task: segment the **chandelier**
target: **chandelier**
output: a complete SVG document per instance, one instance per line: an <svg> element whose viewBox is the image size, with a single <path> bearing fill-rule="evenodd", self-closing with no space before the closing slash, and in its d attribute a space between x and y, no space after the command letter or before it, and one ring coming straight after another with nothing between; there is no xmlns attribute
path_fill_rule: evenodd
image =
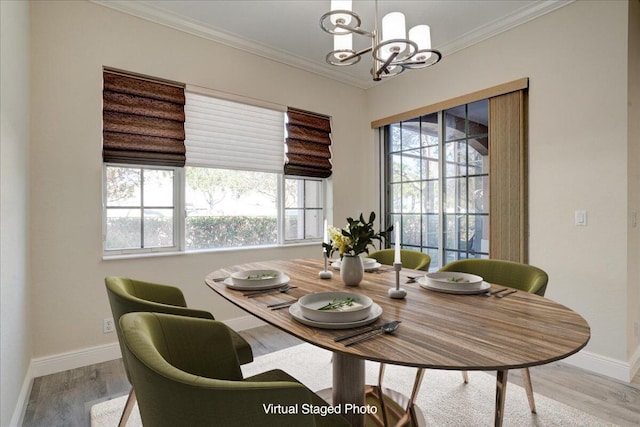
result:
<svg viewBox="0 0 640 427"><path fill-rule="evenodd" d="M430 26L426 25L418 25L410 29L407 37L404 14L400 12L391 12L383 17L381 23L381 32L378 28L378 11L377 0L375 0L375 17L374 28L371 32L361 29L361 18L351 10L352 0L331 0L331 10L323 15L320 20L320 25L323 30L334 36L334 50L327 54L326 61L330 64L336 66L349 66L358 63L364 54L371 52L373 61L371 72L374 81L379 81L383 78L391 77L399 74L406 69L416 69L428 67L440 61L442 56L439 51L431 48ZM352 43L353 33L371 38L372 43L370 47L357 52L353 50Z"/></svg>

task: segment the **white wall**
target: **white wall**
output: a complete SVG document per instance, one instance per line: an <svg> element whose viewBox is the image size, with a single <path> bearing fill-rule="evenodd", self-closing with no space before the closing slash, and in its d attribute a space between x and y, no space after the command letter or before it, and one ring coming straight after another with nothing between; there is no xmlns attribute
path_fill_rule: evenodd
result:
<svg viewBox="0 0 640 427"><path fill-rule="evenodd" d="M29 31L29 4L25 2L2 2L0 4L0 88L0 198L1 202L0 223L0 419L0 425L5 426L17 421L21 411L18 405L28 391L28 386L23 386L31 357L30 333L32 329L30 319L30 294L28 241L29 235Z"/></svg>
<svg viewBox="0 0 640 427"><path fill-rule="evenodd" d="M578 1L549 14L445 58L432 69L409 72L367 92L369 119L374 120L524 77L530 77L529 116L530 263L545 269L550 277L547 296L568 306L584 316L592 328L592 339L585 350L613 369L628 369L629 361L627 325L631 316L628 312L627 297L630 290L636 295L639 284L636 269L628 270L628 266L637 264L637 259L630 260L627 253L628 191L638 192L637 178L633 189L628 188L627 53L627 2ZM575 210L587 210L588 227L576 227L573 223ZM636 237L638 228L631 231Z"/></svg>
<svg viewBox="0 0 640 427"><path fill-rule="evenodd" d="M105 275L120 275L180 285L190 306L209 310L222 320L246 315L217 296L204 285L205 274L227 265L264 259L320 256L320 245L282 249L234 251L106 261L102 261L101 178L101 102L102 66L109 66L305 109L333 116L334 190L335 197L334 216L342 221L365 203L350 193L345 183L353 183L357 188L363 185L362 163L352 164L350 159L357 158L367 134L363 91L303 71L155 24L85 1L32 2L32 159L33 306L33 357L39 358L115 342L116 335L102 335L102 319L111 316L104 285Z"/></svg>
<svg viewBox="0 0 640 427"><path fill-rule="evenodd" d="M629 183L628 191L629 207L632 217L628 223L629 231L628 296L628 317L627 334L629 342L628 357L636 363L635 369L640 368L640 286L636 285L640 272L640 234L637 230L640 226L640 75L640 0L631 0L629 4L629 36L628 53L629 57L628 68L628 140L629 144L628 157Z"/></svg>

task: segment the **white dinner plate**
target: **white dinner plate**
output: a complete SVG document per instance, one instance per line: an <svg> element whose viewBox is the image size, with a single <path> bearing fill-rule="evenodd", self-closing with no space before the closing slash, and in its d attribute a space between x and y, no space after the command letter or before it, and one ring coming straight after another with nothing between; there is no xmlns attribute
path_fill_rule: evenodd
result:
<svg viewBox="0 0 640 427"><path fill-rule="evenodd" d="M426 277L422 277L417 280L420 286L426 289L439 292L455 294L477 294L486 292L490 288L490 284L484 281L481 284L480 288L472 289L453 289L449 287L441 287L437 286L434 282L428 281Z"/></svg>
<svg viewBox="0 0 640 427"><path fill-rule="evenodd" d="M236 284L233 282L231 277L226 278L223 282L228 288L235 290L261 290L277 288L290 282L290 277L284 274L283 273L280 279L277 283L272 282L268 284L262 284L258 283L254 284Z"/></svg>
<svg viewBox="0 0 640 427"><path fill-rule="evenodd" d="M373 303L368 317L359 321L339 323L329 322L321 322L308 319L303 316L298 303L295 303L289 307L289 312L295 320L305 325L323 329L345 329L359 327L375 322L381 315L383 310L378 304Z"/></svg>
<svg viewBox="0 0 640 427"><path fill-rule="evenodd" d="M383 265L377 262L376 262L371 265L372 266L366 267L365 266L365 271L372 271L376 270L382 266ZM337 261L332 262L331 267L337 270L340 270L341 265L341 261L339 260Z"/></svg>

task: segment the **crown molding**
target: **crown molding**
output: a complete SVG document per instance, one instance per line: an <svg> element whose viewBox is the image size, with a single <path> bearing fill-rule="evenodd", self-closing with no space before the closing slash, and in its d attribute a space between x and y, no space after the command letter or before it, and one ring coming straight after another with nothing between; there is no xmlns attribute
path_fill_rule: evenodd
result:
<svg viewBox="0 0 640 427"><path fill-rule="evenodd" d="M315 62L260 43L243 39L234 34L196 22L187 18L170 13L147 1L107 0L89 0L93 3L209 40L262 57L291 66L362 89L367 89L381 83L375 83L368 78L364 80L343 72L340 68L327 67L325 63ZM510 14L488 23L461 36L456 39L437 47L445 57L463 49L474 45L574 2L576 0L542 0L521 8Z"/></svg>
<svg viewBox="0 0 640 427"><path fill-rule="evenodd" d="M495 36L547 14L574 2L576 0L545 0L543 1L538 1L530 5L521 8L509 14L499 18L469 32L468 32L457 38L440 46L439 49L444 56L449 55Z"/></svg>

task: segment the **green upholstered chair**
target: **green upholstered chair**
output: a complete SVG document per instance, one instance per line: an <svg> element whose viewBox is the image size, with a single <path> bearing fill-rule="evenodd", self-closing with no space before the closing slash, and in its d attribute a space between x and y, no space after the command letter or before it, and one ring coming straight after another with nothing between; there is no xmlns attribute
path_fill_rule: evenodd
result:
<svg viewBox="0 0 640 427"><path fill-rule="evenodd" d="M502 285L543 296L546 290L548 279L548 275L542 270L534 266L510 261L491 259L465 259L451 262L442 267L440 271L462 272L480 276L487 282L494 284ZM536 412L529 368L522 368L523 381L529 402L531 411ZM464 383L468 382L467 372L463 372Z"/></svg>
<svg viewBox="0 0 640 427"><path fill-rule="evenodd" d="M401 255L401 259L403 267L416 270L428 271L431 261L430 255L418 251L403 249L400 250ZM376 259L380 263L386 265L393 265L394 261L395 253L394 249L385 249L373 252L367 255L367 257Z"/></svg>
<svg viewBox="0 0 640 427"><path fill-rule="evenodd" d="M128 361L131 380L136 391L141 418L144 425L153 427L198 426L327 426L349 426L348 422L338 414L325 416L306 414L302 410L304 404L325 406L329 404L282 370L272 370L244 379L233 346L230 328L218 321L155 313L128 313L119 318L123 339L123 350ZM268 406L287 408L297 404L298 414L267 414Z"/></svg>
<svg viewBox="0 0 640 427"><path fill-rule="evenodd" d="M119 325L118 320L123 314L134 312L155 312L172 314L205 319L214 319L213 315L206 311L187 308L184 296L179 288L171 286L121 277L106 277L105 283L120 345L123 355L123 360L127 376L129 376L128 364L124 355L122 336ZM253 354L250 346L236 331L231 331L232 340L241 364L253 362ZM135 389L132 388L118 426L125 426L136 400Z"/></svg>

